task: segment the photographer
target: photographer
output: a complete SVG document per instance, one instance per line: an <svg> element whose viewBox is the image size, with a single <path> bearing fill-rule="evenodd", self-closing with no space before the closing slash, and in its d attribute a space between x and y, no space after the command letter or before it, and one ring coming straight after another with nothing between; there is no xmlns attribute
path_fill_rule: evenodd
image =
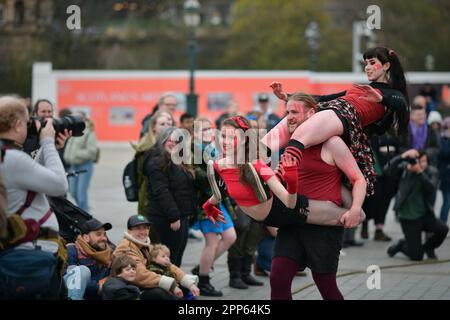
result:
<svg viewBox="0 0 450 320"><path fill-rule="evenodd" d="M4 247L9 248L14 247L18 250L6 250L0 254L4 257L5 252L10 254L9 262L16 258L20 260L20 254L38 258L37 254L42 256L42 252L51 253L56 265L56 254L59 258L59 268L64 264L65 249L58 234L59 228L57 219L50 207L46 196L63 196L68 188L65 172L55 147L55 131L50 118L40 132L40 142L42 149L41 163L36 162L24 151L22 146L27 137L29 117L27 108L20 100L12 97L2 97L0 101L0 138L6 150L4 161L0 166L0 174L2 175L7 193L8 204L7 208L8 216L8 223L14 221L23 227L25 235L21 234L20 240L11 237L3 241ZM0 276L4 276L6 265L0 261L3 269ZM42 250L19 250L22 249L32 249L36 246ZM42 258L42 263L50 261ZM40 123L34 124L40 129ZM20 263L16 267L24 267ZM23 276L31 276L31 272ZM11 223L11 228L15 227Z"/></svg>
<svg viewBox="0 0 450 320"><path fill-rule="evenodd" d="M400 179L398 192L397 193L394 209L399 220L405 237L396 244L388 248L387 254L392 258L397 252L402 252L412 260L421 261L425 252L429 259L437 259L434 250L442 244L449 230L448 227L435 217L433 203L433 194L436 190L438 182L438 174L436 168L428 165L428 157L427 153L423 151L419 152L415 149L411 149L394 158L385 166L384 171ZM422 231L430 232L433 235L422 245Z"/></svg>
<svg viewBox="0 0 450 320"><path fill-rule="evenodd" d="M32 115L33 119L52 119L54 114L54 109L53 105L49 100L45 99L39 99L35 104L33 108ZM39 149L40 151L39 135L29 134L23 144L23 148L26 153L30 154L34 159L36 156ZM72 132L66 129L64 132L58 133L55 135L56 145L57 150L63 149L68 138L72 137Z"/></svg>

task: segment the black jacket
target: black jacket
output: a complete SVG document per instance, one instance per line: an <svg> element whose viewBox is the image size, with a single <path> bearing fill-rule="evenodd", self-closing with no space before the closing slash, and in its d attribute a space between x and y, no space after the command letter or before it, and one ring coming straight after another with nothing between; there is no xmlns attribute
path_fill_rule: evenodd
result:
<svg viewBox="0 0 450 320"><path fill-rule="evenodd" d="M171 162L166 173L161 170L161 157L157 156L150 156L146 162L144 169L144 173L148 178L148 213L151 218L160 219L166 219L172 223L184 217L188 217L196 214L196 207L197 203L194 186L193 176L181 166L176 165Z"/></svg>
<svg viewBox="0 0 450 320"><path fill-rule="evenodd" d="M415 183L422 183L423 188L425 204L427 208L427 214L431 214L434 216L433 194L437 190L438 180L438 170L433 166L429 165L425 171L420 174L408 171L406 168L408 163L403 160L400 154L391 160L384 168L384 174L390 174L400 179L398 191L397 191L394 209L396 211L401 207L411 193Z"/></svg>
<svg viewBox="0 0 450 320"><path fill-rule="evenodd" d="M103 296L103 300L137 300L140 296L140 291L138 287L134 285L119 277L115 277L111 276L104 284L102 288Z"/></svg>

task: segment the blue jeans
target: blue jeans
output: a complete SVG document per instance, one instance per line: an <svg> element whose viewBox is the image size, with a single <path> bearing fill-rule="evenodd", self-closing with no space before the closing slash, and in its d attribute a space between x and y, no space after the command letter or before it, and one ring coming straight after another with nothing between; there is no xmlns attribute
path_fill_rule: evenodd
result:
<svg viewBox="0 0 450 320"><path fill-rule="evenodd" d="M83 210L89 212L88 201L88 191L91 178L93 173L93 169L94 165L92 161L83 164L77 165L72 165L69 170L72 171L87 170L85 172L73 177L69 177L69 191L76 201L78 206Z"/></svg>
<svg viewBox="0 0 450 320"><path fill-rule="evenodd" d="M440 213L440 220L445 223L447 223L448 215L450 208L450 190L448 191L442 191L443 197L443 202Z"/></svg>
<svg viewBox="0 0 450 320"><path fill-rule="evenodd" d="M88 267L81 265L82 266L77 266L71 265L73 266L69 266L64 276L64 280L68 291L68 298L72 300L83 300L84 296L87 286L91 279L91 273Z"/></svg>
<svg viewBox="0 0 450 320"><path fill-rule="evenodd" d="M271 269L273 250L275 240L276 239L270 236L267 236L261 240L257 247L257 254L256 263L259 268L265 271L270 271Z"/></svg>

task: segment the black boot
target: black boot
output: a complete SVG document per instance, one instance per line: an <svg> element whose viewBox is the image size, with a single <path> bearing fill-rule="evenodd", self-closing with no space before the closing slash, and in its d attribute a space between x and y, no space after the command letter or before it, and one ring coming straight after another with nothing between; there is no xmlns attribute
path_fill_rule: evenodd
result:
<svg viewBox="0 0 450 320"><path fill-rule="evenodd" d="M245 255L242 259L241 271L242 275L241 278L245 284L249 285L250 286L262 286L265 284L255 279L251 274L251 266L253 261L253 257L248 255Z"/></svg>
<svg viewBox="0 0 450 320"><path fill-rule="evenodd" d="M215 289L210 283L210 279L209 275L199 275L199 280L198 287L200 291L200 295L205 296L218 297L222 297L223 295L224 294L220 291Z"/></svg>
<svg viewBox="0 0 450 320"><path fill-rule="evenodd" d="M248 286L242 281L241 276L241 258L239 257L229 257L228 255L228 266L230 275L229 286L233 288L240 289L248 289Z"/></svg>
<svg viewBox="0 0 450 320"><path fill-rule="evenodd" d="M397 244L395 244L389 247L387 251L387 254L391 257L395 256L398 252L400 252L403 245L404 245L405 241L406 240L402 239L398 241Z"/></svg>

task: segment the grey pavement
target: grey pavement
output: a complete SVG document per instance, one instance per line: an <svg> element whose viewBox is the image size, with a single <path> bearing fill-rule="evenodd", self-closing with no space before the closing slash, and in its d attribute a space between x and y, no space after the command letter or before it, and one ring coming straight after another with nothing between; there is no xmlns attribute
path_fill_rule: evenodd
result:
<svg viewBox="0 0 450 320"><path fill-rule="evenodd" d="M386 250L390 243L366 240L363 247L344 249L340 259L340 264L338 274L338 284L345 298L351 300L360 300L441 299L450 300L450 240L448 236L444 243L436 252L440 260L436 263L425 262L413 264L406 257L399 254L393 258L387 257ZM113 228L109 233L111 240L116 244L122 237L123 233L126 229L126 221L129 216L136 213L137 203L128 202L125 197L122 185L122 173L124 166L133 158L133 152L129 144L101 144L101 160L95 167L89 193L91 212L94 216L103 221L112 223ZM225 254L216 261L211 281L213 285L224 293L223 299L248 300L266 300L270 298L270 286L268 277L257 277L265 283L263 287L251 287L246 290L231 289L228 285L228 273ZM321 299L320 293L313 284L309 269L306 277L296 277L292 285L293 297L297 300ZM187 272L199 262L200 254L204 244L202 240L189 239L183 259L182 269ZM402 237L400 226L395 220L393 212L391 208L387 216L385 232L396 240ZM367 283L376 285L376 281L369 281L374 277L371 272L367 273L367 268L372 265L380 266L380 277L379 286L369 289ZM439 192L436 204L436 209L441 207L442 199ZM369 225L371 237L373 235L374 227L371 221Z"/></svg>

